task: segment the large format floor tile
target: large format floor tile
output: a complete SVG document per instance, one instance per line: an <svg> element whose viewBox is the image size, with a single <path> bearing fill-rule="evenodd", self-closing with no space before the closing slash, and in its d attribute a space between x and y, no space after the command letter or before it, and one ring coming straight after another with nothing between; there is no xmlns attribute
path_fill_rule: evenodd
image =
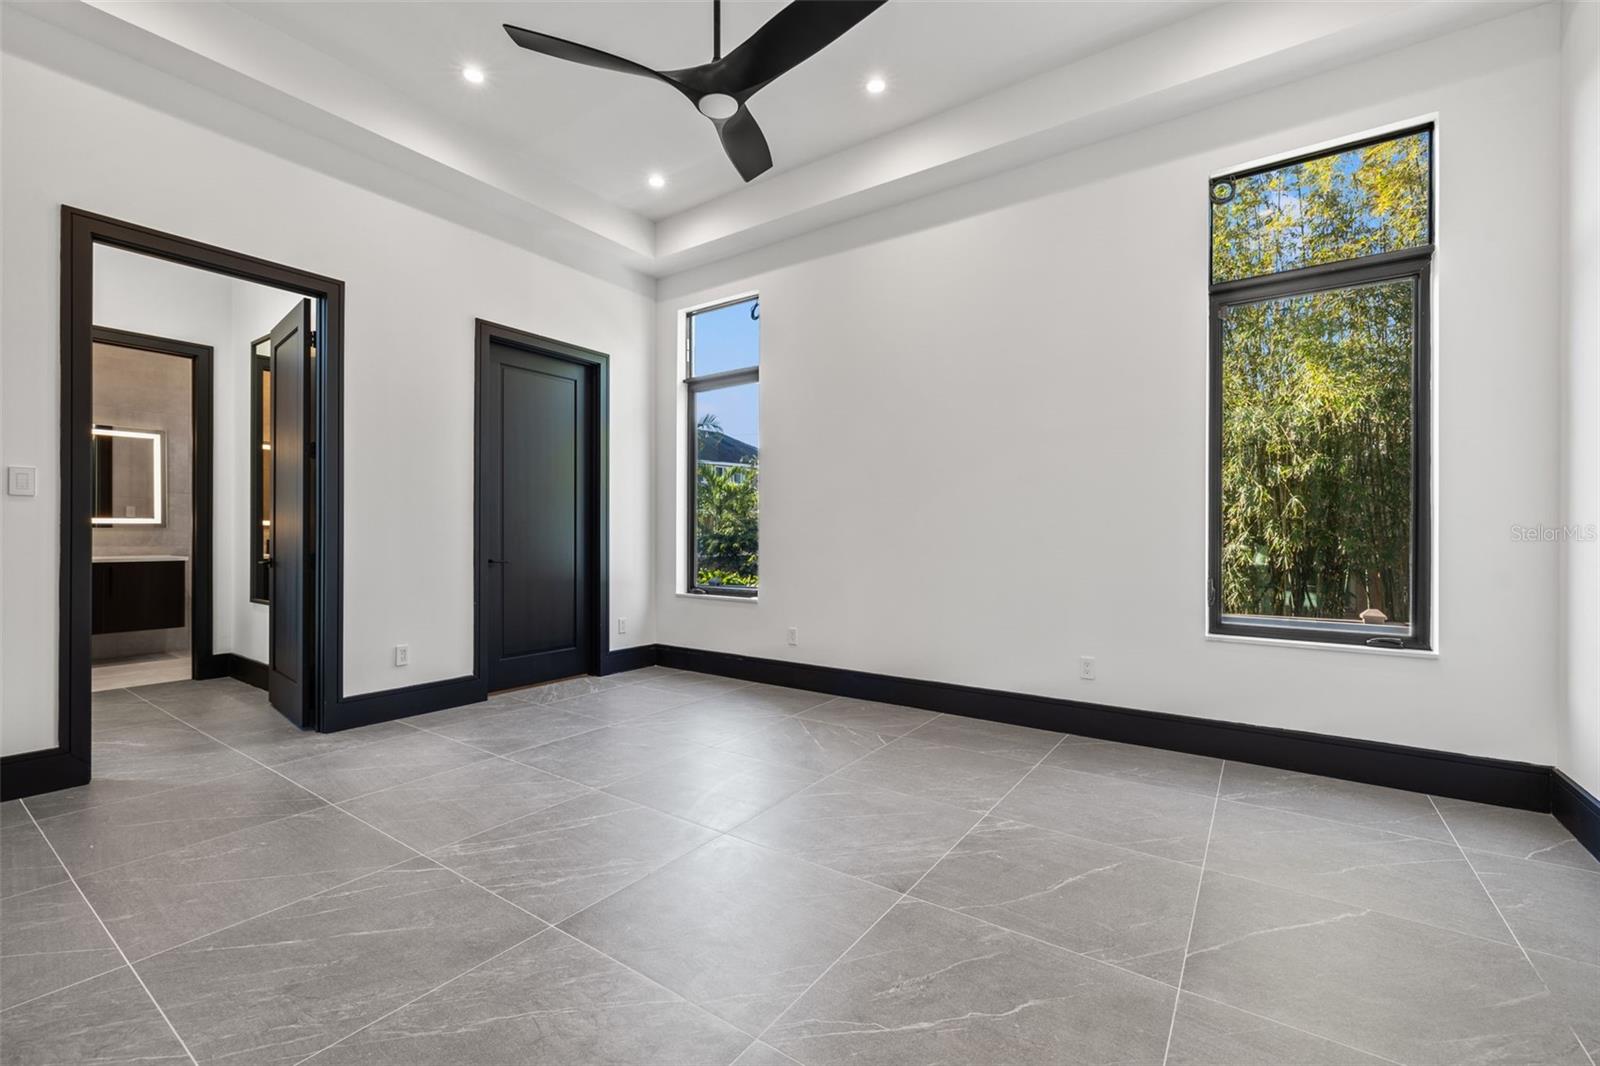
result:
<svg viewBox="0 0 1600 1066"><path fill-rule="evenodd" d="M427 860L413 860L138 963L140 973L199 1062L290 1064L302 1059L543 929L541 922Z"/></svg>
<svg viewBox="0 0 1600 1066"><path fill-rule="evenodd" d="M1380 1066L1389 1061L1185 992L1181 997L1173 1027L1166 1066L1351 1066Z"/></svg>
<svg viewBox="0 0 1600 1066"><path fill-rule="evenodd" d="M776 720L736 738L718 745L723 749L772 762L789 765L824 774L836 771L862 757L878 750L896 738L869 729L816 721L796 716Z"/></svg>
<svg viewBox="0 0 1600 1066"><path fill-rule="evenodd" d="M429 851L587 793L586 787L529 766L500 759L469 763L458 768L363 796L342 804L343 809L419 851Z"/></svg>
<svg viewBox="0 0 1600 1066"><path fill-rule="evenodd" d="M1487 1063L1587 1063L1587 1059L1555 1000L1518 948L1400 919L1367 908L1329 901L1208 871L1201 891L1183 987L1211 999L1261 1015L1303 1031L1400 1062L1424 1064Z"/></svg>
<svg viewBox="0 0 1600 1066"><path fill-rule="evenodd" d="M0 826L0 899L67 880L66 872L38 828L18 803L14 814Z"/></svg>
<svg viewBox="0 0 1600 1066"><path fill-rule="evenodd" d="M866 729L886 736L903 735L937 718L935 712L864 700L838 698L814 705L799 712L802 717L815 721L829 722L858 729Z"/></svg>
<svg viewBox="0 0 1600 1066"><path fill-rule="evenodd" d="M131 970L125 966L0 1014L0 1043L7 1066L43 1066L47 1064L139 1064L190 1063L186 1051Z"/></svg>
<svg viewBox="0 0 1600 1066"><path fill-rule="evenodd" d="M703 749L609 786L606 791L720 831L728 831L817 780L818 773L769 763L727 751Z"/></svg>
<svg viewBox="0 0 1600 1066"><path fill-rule="evenodd" d="M911 888L977 821L975 812L834 776L808 788L734 830L737 837L903 892Z"/></svg>
<svg viewBox="0 0 1600 1066"><path fill-rule="evenodd" d="M491 757L487 754L444 737L418 730L411 731L369 744L345 748L285 763L276 768L278 772L330 803L342 803L359 796L417 780Z"/></svg>
<svg viewBox="0 0 1600 1066"><path fill-rule="evenodd" d="M1434 798L1435 805L1460 846L1465 849L1492 852L1530 860L1559 864L1600 873L1600 861L1588 853L1566 828L1552 814L1500 807L1452 799Z"/></svg>
<svg viewBox="0 0 1600 1066"><path fill-rule="evenodd" d="M605 723L598 719L570 712L559 706L535 705L498 697L491 701L436 712L407 720L413 725L496 754L504 754L552 742L602 727Z"/></svg>
<svg viewBox="0 0 1600 1066"><path fill-rule="evenodd" d="M1199 863L1204 857L1214 802L1213 798L1185 790L1121 780L1111 777L1040 766L1029 774L993 811L998 816L1167 858Z"/></svg>
<svg viewBox="0 0 1600 1066"><path fill-rule="evenodd" d="M570 1066L574 1064L728 1064L750 1041L744 1033L553 928L479 966L310 1059L316 1066L437 1066L441 1063Z"/></svg>
<svg viewBox="0 0 1600 1066"><path fill-rule="evenodd" d="M991 817L984 820L913 889L913 895L1072 950L1177 985L1200 872L1192 865L1048 832L1025 824Z"/></svg>
<svg viewBox="0 0 1600 1066"><path fill-rule="evenodd" d="M979 813L986 812L1028 773L1030 766L1017 760L929 742L911 735L874 753L842 772L841 776L945 803Z"/></svg>
<svg viewBox="0 0 1600 1066"><path fill-rule="evenodd" d="M725 836L689 854L568 920L561 928L753 1035L769 1023L898 898L890 891Z"/></svg>
<svg viewBox="0 0 1600 1066"><path fill-rule="evenodd" d="M122 956L73 883L65 882L10 897L0 907L0 1009L11 1008L18 1004L58 990L123 964Z"/></svg>
<svg viewBox="0 0 1600 1066"><path fill-rule="evenodd" d="M1510 932L1458 847L1450 844L1224 800L1218 804L1206 869L1256 880L1511 944Z"/></svg>
<svg viewBox="0 0 1600 1066"><path fill-rule="evenodd" d="M1104 775L1128 780L1188 790L1207 796L1216 795L1223 762L1218 759L1117 742L1068 737L1045 758L1045 766Z"/></svg>
<svg viewBox="0 0 1600 1066"><path fill-rule="evenodd" d="M323 807L83 877L82 889L131 960L137 960L413 857L413 852L337 809Z"/></svg>
<svg viewBox="0 0 1600 1066"><path fill-rule="evenodd" d="M117 803L105 803L42 820L40 826L69 869L78 876L152 856L325 805L322 800L277 774L252 764L247 771L225 779L169 789Z"/></svg>
<svg viewBox="0 0 1600 1066"><path fill-rule="evenodd" d="M88 786L0 804L0 1063L88 1062L314 1063L822 1066L827 1063L1110 1063L1179 1066L1592 1063L1600 1049L1600 867L1552 817L900 707L654 667L503 693L479 705L328 735L294 729L252 688L228 679L94 693L95 780Z"/></svg>
<svg viewBox="0 0 1600 1066"><path fill-rule="evenodd" d="M1176 993L1165 985L1097 963L999 928L917 901L897 905L763 1035L765 1041L803 1063L852 1062L881 1064L960 1063L1160 1063Z"/></svg>
<svg viewBox="0 0 1600 1066"><path fill-rule="evenodd" d="M714 837L708 829L605 793L591 793L436 850L433 855L438 861L549 922L559 922Z"/></svg>
<svg viewBox="0 0 1600 1066"><path fill-rule="evenodd" d="M1558 956L1600 967L1600 873L1570 867L1551 867L1547 864L1468 850L1467 857L1522 946L1530 950Z"/></svg>
<svg viewBox="0 0 1600 1066"><path fill-rule="evenodd" d="M605 787L700 749L702 745L685 739L669 728L634 723L606 727L514 753L508 756L516 761L595 788Z"/></svg>
<svg viewBox="0 0 1600 1066"><path fill-rule="evenodd" d="M1220 789L1220 798L1278 809L1448 843L1454 842L1428 795L1230 761L1225 768Z"/></svg>

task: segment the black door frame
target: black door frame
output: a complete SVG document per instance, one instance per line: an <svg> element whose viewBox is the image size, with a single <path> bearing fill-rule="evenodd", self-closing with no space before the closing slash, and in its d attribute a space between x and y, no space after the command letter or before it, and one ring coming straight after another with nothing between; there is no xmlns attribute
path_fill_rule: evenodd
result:
<svg viewBox="0 0 1600 1066"><path fill-rule="evenodd" d="M211 346L101 326L91 327L91 344L103 344L190 360L192 455L192 506L190 572L190 609L191 676L197 678L216 677L227 672L227 662L212 652L214 616L213 589L213 469L214 351Z"/></svg>
<svg viewBox="0 0 1600 1066"><path fill-rule="evenodd" d="M344 284L338 280L65 205L61 209L60 447L61 471L58 673L58 739L55 747L4 758L0 798L9 799L84 784L90 780L91 730L90 661L92 526L91 438L80 429L92 423L93 251L97 243L281 289L318 299L317 422L317 574L313 611L315 631L315 728L326 731L360 723L342 694L342 458Z"/></svg>
<svg viewBox="0 0 1600 1066"><path fill-rule="evenodd" d="M487 693L489 648L484 636L488 623L482 578L487 557L483 543L483 411L492 343L498 343L586 368L591 377L593 413L591 445L595 457L585 489L596 522L590 575L593 637L589 675L605 673L609 648L609 360L606 354L481 319L475 320L474 445L474 657L477 679Z"/></svg>

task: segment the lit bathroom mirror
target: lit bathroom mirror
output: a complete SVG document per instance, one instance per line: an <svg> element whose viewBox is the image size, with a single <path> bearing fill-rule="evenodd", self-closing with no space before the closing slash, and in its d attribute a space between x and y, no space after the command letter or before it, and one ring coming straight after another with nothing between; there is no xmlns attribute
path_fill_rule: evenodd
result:
<svg viewBox="0 0 1600 1066"><path fill-rule="evenodd" d="M92 430L94 445L92 450L94 498L92 521L97 526L126 525L161 525L163 521L163 458L162 433L95 425Z"/></svg>

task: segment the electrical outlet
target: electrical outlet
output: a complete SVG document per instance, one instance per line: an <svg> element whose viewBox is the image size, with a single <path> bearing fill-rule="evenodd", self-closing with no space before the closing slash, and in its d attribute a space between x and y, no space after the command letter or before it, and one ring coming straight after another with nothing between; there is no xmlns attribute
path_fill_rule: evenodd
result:
<svg viewBox="0 0 1600 1066"><path fill-rule="evenodd" d="M1094 680L1096 676L1095 667L1095 658L1088 656L1082 656L1080 659L1079 678L1083 680Z"/></svg>
<svg viewBox="0 0 1600 1066"><path fill-rule="evenodd" d="M403 667L409 664L409 646L406 644L399 644L394 647L394 665L397 667Z"/></svg>
<svg viewBox="0 0 1600 1066"><path fill-rule="evenodd" d="M790 646L799 646L798 627L789 627L787 630L787 644Z"/></svg>
<svg viewBox="0 0 1600 1066"><path fill-rule="evenodd" d="M618 635L625 635L627 632L627 620L624 616L617 619L617 631Z"/></svg>

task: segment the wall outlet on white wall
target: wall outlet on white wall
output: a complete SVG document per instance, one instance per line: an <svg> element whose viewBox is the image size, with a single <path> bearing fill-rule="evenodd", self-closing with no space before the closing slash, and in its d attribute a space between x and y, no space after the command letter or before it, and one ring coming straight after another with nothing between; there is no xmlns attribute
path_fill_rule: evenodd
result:
<svg viewBox="0 0 1600 1066"><path fill-rule="evenodd" d="M799 646L798 627L788 627L786 634L786 638L788 646Z"/></svg>
<svg viewBox="0 0 1600 1066"><path fill-rule="evenodd" d="M616 622L616 626L618 635L625 635L627 632L627 619L624 617L619 617Z"/></svg>
<svg viewBox="0 0 1600 1066"><path fill-rule="evenodd" d="M1094 680L1096 676L1095 663L1095 658L1088 656L1080 656L1079 678L1083 680Z"/></svg>
<svg viewBox="0 0 1600 1066"><path fill-rule="evenodd" d="M406 644L397 644L394 648L394 666L401 667L408 665L409 661L409 646Z"/></svg>

